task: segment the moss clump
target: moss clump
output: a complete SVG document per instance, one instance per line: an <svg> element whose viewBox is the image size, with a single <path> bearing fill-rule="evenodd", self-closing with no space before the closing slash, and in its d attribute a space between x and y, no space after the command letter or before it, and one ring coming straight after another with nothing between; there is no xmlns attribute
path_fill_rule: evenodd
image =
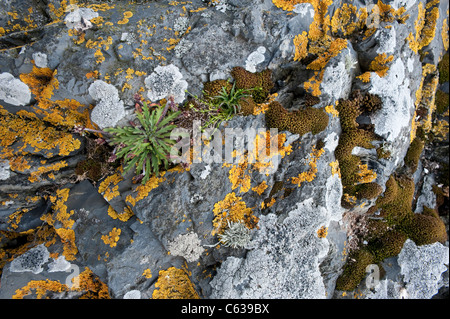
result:
<svg viewBox="0 0 450 319"><path fill-rule="evenodd" d="M222 92L224 87L228 95L232 89L232 85L229 81L220 79L216 80L204 83L203 94L206 99L214 102L215 98Z"/></svg>
<svg viewBox="0 0 450 319"><path fill-rule="evenodd" d="M372 199L376 198L381 194L383 189L382 188L379 184L374 182L369 182L371 183L366 183L358 185L356 188L356 197L359 199L365 198L368 199Z"/></svg>
<svg viewBox="0 0 450 319"><path fill-rule="evenodd" d="M350 255L349 261L344 267L343 272L336 282L336 289L339 290L346 290L346 291L355 289L364 277L366 274L366 267L371 264L374 263L375 259L372 253L366 249L361 249L356 251Z"/></svg>
<svg viewBox="0 0 450 319"><path fill-rule="evenodd" d="M390 203L397 197L398 189L398 185L394 177L391 175L386 183L386 188L384 193L383 196L378 198L376 204L379 206Z"/></svg>
<svg viewBox="0 0 450 319"><path fill-rule="evenodd" d="M436 92L435 100L436 106L436 112L438 115L442 115L449 107L449 94L446 93L441 90L438 89Z"/></svg>
<svg viewBox="0 0 450 319"><path fill-rule="evenodd" d="M447 235L445 225L440 218L436 210L425 207L422 214L417 214L412 211L412 203L414 195L415 187L413 179L403 175L397 177L391 176L386 183L386 189L383 196L378 198L376 205L370 209L371 214L379 210L382 220L368 220L367 225L367 232L363 239L368 241L367 246L363 246L350 254L350 258L345 267L342 275L338 278L336 288L340 290L354 290L365 276L365 268L368 264L381 262L385 259L399 254L407 238L411 239L418 245L431 244L435 242L445 242Z"/></svg>
<svg viewBox="0 0 450 319"><path fill-rule="evenodd" d="M404 232L395 230L391 230L386 233L382 237L378 238L372 242L369 242L368 248L373 255L376 262L380 262L389 257L397 256L400 252L403 246L403 245L407 238L407 236Z"/></svg>
<svg viewBox="0 0 450 319"><path fill-rule="evenodd" d="M438 65L439 73L439 83L444 83L449 81L449 53L446 53L441 60Z"/></svg>
<svg viewBox="0 0 450 319"><path fill-rule="evenodd" d="M423 150L424 146L424 142L421 138L417 137L411 142L411 143L406 154L404 161L406 166L409 167L412 172L415 172L417 168L420 156Z"/></svg>
<svg viewBox="0 0 450 319"><path fill-rule="evenodd" d="M362 100L361 105L362 110L366 112L373 113L381 109L382 107L382 102L380 97L376 95L368 93L367 93L363 96Z"/></svg>
<svg viewBox="0 0 450 319"><path fill-rule="evenodd" d="M253 73L248 71L241 67L234 67L231 72L232 77L234 78L237 89L251 90L252 97L255 103L261 103L265 101L270 92L274 85L273 81L271 79L271 71L268 69L258 73Z"/></svg>
<svg viewBox="0 0 450 319"><path fill-rule="evenodd" d="M437 242L444 243L447 239L447 235L445 225L435 210L424 207L424 210L422 214L413 214L403 221L402 225L409 237L418 245L424 245L431 244Z"/></svg>
<svg viewBox="0 0 450 319"><path fill-rule="evenodd" d="M329 118L324 109L308 108L291 112L287 111L279 102L275 101L269 104L269 107L265 114L266 122L269 128L277 128L282 131L285 130L289 131L295 134L303 135L309 132L316 134L324 130L328 124Z"/></svg>
<svg viewBox="0 0 450 319"><path fill-rule="evenodd" d="M243 116L252 115L256 107L256 105L252 98L250 97L244 97L246 98L241 98L239 102L240 110Z"/></svg>

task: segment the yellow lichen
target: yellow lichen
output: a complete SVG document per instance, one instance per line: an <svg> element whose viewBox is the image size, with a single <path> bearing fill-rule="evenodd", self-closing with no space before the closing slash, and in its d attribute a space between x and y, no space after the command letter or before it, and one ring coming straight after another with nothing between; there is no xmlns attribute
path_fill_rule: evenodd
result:
<svg viewBox="0 0 450 319"><path fill-rule="evenodd" d="M121 213L117 213L112 206L109 206L108 209L108 214L111 218L115 219L119 219L120 221L125 222L129 220L134 214L132 210L128 207L125 207L123 212Z"/></svg>
<svg viewBox="0 0 450 319"><path fill-rule="evenodd" d="M306 57L308 54L307 48L308 44L308 40L307 33L306 31L303 31L303 33L296 36L293 41L295 48L295 52L294 61L299 61Z"/></svg>
<svg viewBox="0 0 450 319"><path fill-rule="evenodd" d="M137 193L136 197L133 197L131 194L126 197L126 201L134 207L137 202L147 197L151 190L156 189L159 185L159 183L163 182L167 179L165 177L164 179L165 172L161 172L160 177L153 176L144 184L143 185L139 185L135 190Z"/></svg>
<svg viewBox="0 0 450 319"><path fill-rule="evenodd" d="M340 168L339 165L339 160L338 162L337 160L332 162L328 165L331 167L331 172L333 176L337 174L338 174L338 177L341 178Z"/></svg>
<svg viewBox="0 0 450 319"><path fill-rule="evenodd" d="M422 3L418 3L418 15L416 21L414 22L414 26L415 36L412 32L408 35L407 39L409 43L409 47L416 53L417 53L424 47L431 43L434 38L436 29L436 24L439 17L439 8L430 6L424 7Z"/></svg>
<svg viewBox="0 0 450 319"><path fill-rule="evenodd" d="M371 72L367 71L369 72L364 72L364 73L356 77L357 78L361 80L362 82L367 83L370 81L371 73Z"/></svg>
<svg viewBox="0 0 450 319"><path fill-rule="evenodd" d="M119 188L118 183L122 181L123 177L118 173L116 173L109 176L103 180L100 184L98 188L98 192L103 195L104 198L108 201L110 201L116 197L120 195L118 188Z"/></svg>
<svg viewBox="0 0 450 319"><path fill-rule="evenodd" d="M228 226L228 222L243 222L247 228L251 229L255 228L257 223L259 219L252 214L252 210L246 206L245 202L243 201L241 197L237 197L235 193L231 192L232 193L227 194L223 200L218 202L214 206L213 212L215 217L213 221L213 231L210 233L213 235L222 233L227 226Z"/></svg>
<svg viewBox="0 0 450 319"><path fill-rule="evenodd" d="M252 191L256 192L259 196L260 195L268 188L267 182L266 184L266 181L264 181L257 186L252 188Z"/></svg>
<svg viewBox="0 0 450 319"><path fill-rule="evenodd" d="M309 155L310 159L308 164L309 166L309 170L305 172L300 173L297 177L293 177L291 178L291 182L299 187L305 182L312 182L315 178L318 171L317 166L317 162L321 155L324 154L325 150L323 148L318 150L317 151L313 145L312 151Z"/></svg>
<svg viewBox="0 0 450 319"><path fill-rule="evenodd" d="M193 284L189 278L188 273L183 269L178 269L174 267L170 267L169 269L159 271L159 275L152 296L153 299L199 299L198 293L197 293Z"/></svg>
<svg viewBox="0 0 450 319"><path fill-rule="evenodd" d="M148 279L152 278L152 274L150 268L146 268L148 269L145 269L142 275L143 276Z"/></svg>
<svg viewBox="0 0 450 319"><path fill-rule="evenodd" d="M328 234L328 228L324 226L323 226L317 230L317 236L320 238L326 238Z"/></svg>
<svg viewBox="0 0 450 319"><path fill-rule="evenodd" d="M361 164L363 165L358 165L358 171L356 174L358 183L365 184L363 183L368 183L372 182L376 179L377 175L376 173L369 169L367 164Z"/></svg>
<svg viewBox="0 0 450 319"><path fill-rule="evenodd" d="M385 65L389 62L392 62L393 58L393 55L389 56L388 57L386 53L381 53L383 54L378 54L370 64L369 69L371 71L373 71L379 75L377 76L384 77L389 69L389 67Z"/></svg>
<svg viewBox="0 0 450 319"><path fill-rule="evenodd" d="M101 238L105 244L110 246L111 247L115 247L120 238L121 231L120 227L119 229L115 227L108 233L110 234L106 235L102 235Z"/></svg>
<svg viewBox="0 0 450 319"><path fill-rule="evenodd" d="M333 104L326 106L325 109L326 112L334 117L338 117L339 115L339 113L335 108ZM336 103L338 103L337 101Z"/></svg>
<svg viewBox="0 0 450 319"><path fill-rule="evenodd" d="M55 230L59 237L60 237L63 244L63 254L68 261L75 260L76 258L75 256L78 252L78 248L76 247L75 240L75 234L74 230L70 229L60 228L55 228Z"/></svg>

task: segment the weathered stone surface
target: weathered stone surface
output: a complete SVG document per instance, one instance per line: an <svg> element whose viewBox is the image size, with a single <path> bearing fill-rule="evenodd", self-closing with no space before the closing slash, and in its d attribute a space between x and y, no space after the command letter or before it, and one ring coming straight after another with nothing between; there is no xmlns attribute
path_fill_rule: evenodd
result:
<svg viewBox="0 0 450 319"><path fill-rule="evenodd" d="M342 272L352 236L363 236L343 219L346 214L365 215L368 211L375 220L385 218L370 209L386 195L389 176L405 174L404 158L415 133L415 126L426 122L427 112L432 109L433 84L439 74L432 70L449 46L445 41L448 1L398 0L388 2L385 10L404 8L409 18L387 12L378 21L371 10L376 5L363 1L337 1L319 10L314 0L290 6L291 2L275 0L165 1L70 1L33 1L11 0L0 3L0 114L7 117L9 113L29 119L36 117L80 145L65 155L59 154L59 148L37 148L16 143L4 149L8 127L0 127L0 216L2 270L0 297L10 298L31 281L50 279L71 286L67 278L75 268L87 269L108 286L110 297L128 299L151 298L158 285L159 273L173 267L184 270L201 298L342 298L341 292L334 291L336 280ZM329 121L324 131L301 136L284 131L286 153L278 156L273 170L263 173L250 163L225 163L226 148L223 144L223 158L215 162L204 153L201 163L193 163L188 167L171 165L169 170L144 185L133 183L133 171L122 175L119 161L113 163L115 171L98 172L101 179L94 181L76 170L83 161L85 173L96 166L90 160L95 150L86 146L104 143L98 134L84 132L91 145L73 131L74 127L101 128L128 125L135 109L135 93L154 102L173 97L179 108L192 95L202 96L203 84L208 81L232 79L231 70L238 65L253 73L269 69L272 73L274 99L291 112L309 108L326 109ZM399 256L384 260L386 274L375 289L366 289L364 279L359 286L367 298L430 298L448 285L443 264L448 255L448 242L418 247L408 239ZM336 105L356 90L378 96L382 106L374 112L364 111L356 120L360 129L375 133L371 145L357 146L348 152L366 165L383 191L378 198L358 200L351 210L340 206L348 189L342 186L338 163L334 154L342 135L342 114L337 114ZM449 198L440 172L447 166L448 136L426 148L416 172L411 173L416 189L412 210L419 215L425 206L432 209ZM215 223L218 205L232 194L249 209L256 220L250 243L243 248L233 249L220 243ZM252 141L245 138L246 130L268 129L263 112L258 115L238 116L220 125L219 132L225 137L226 129L242 129L235 141L234 148L248 149ZM54 298L78 298L82 293L73 289L49 294ZM368 9L368 17L351 32L350 23L362 16L363 9ZM438 138L436 118L430 116L430 138ZM425 28L419 29L416 20L425 14ZM52 172L50 166L65 162L68 166ZM306 34L301 43L296 43L295 37ZM47 226L52 235L39 233ZM32 173L40 177L34 182L29 180ZM24 75L38 74L27 82ZM36 238L31 244L27 234ZM367 23L376 23L372 31ZM299 52L303 44L307 52Z"/></svg>

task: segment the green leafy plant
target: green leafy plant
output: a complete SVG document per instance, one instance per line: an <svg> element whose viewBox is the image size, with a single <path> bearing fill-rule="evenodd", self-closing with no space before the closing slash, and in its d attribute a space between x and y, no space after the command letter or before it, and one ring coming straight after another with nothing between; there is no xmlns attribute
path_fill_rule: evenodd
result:
<svg viewBox="0 0 450 319"><path fill-rule="evenodd" d="M116 147L112 160L123 158L124 162L124 171L126 172L135 167L136 173L142 179L142 183L147 182L152 174L158 175L160 167L168 168L170 151L176 141L170 138L172 130L177 126L170 123L176 119L180 112L168 112L169 107L175 108L173 101L169 100L164 108L155 104L148 105L144 102L136 108L136 115L139 123L131 122L131 126L118 127L105 129L111 136L110 140ZM149 106L157 106L152 111Z"/></svg>
<svg viewBox="0 0 450 319"><path fill-rule="evenodd" d="M216 101L216 105L220 108L222 112L233 115L239 113L241 109L240 103L243 98L251 96L247 93L251 90L247 89L236 89L235 83L234 83L229 93L224 86L219 95L215 96L214 100Z"/></svg>

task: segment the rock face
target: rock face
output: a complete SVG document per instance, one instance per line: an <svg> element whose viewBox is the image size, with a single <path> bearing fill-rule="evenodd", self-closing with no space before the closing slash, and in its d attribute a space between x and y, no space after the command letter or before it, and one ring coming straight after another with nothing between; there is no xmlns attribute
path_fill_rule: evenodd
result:
<svg viewBox="0 0 450 319"><path fill-rule="evenodd" d="M448 1L319 1L311 0L127 1L33 1L12 0L0 3L0 298L291 298L438 298L448 289L448 173L448 71L442 65L448 64ZM144 184L116 158L123 145L112 145L105 128L140 125L135 115L143 109L142 100L147 100L153 113L156 103L181 113L174 122L190 134L188 140L177 139L177 145L191 150L190 163L172 163ZM239 223L251 237L247 243L233 247L220 239L231 223ZM237 90L246 96L239 100L239 114L226 114L226 102L218 106L217 95L228 95L228 104ZM197 120L213 122L219 116L216 130L199 131L191 124ZM142 143L151 143L151 135Z"/></svg>

